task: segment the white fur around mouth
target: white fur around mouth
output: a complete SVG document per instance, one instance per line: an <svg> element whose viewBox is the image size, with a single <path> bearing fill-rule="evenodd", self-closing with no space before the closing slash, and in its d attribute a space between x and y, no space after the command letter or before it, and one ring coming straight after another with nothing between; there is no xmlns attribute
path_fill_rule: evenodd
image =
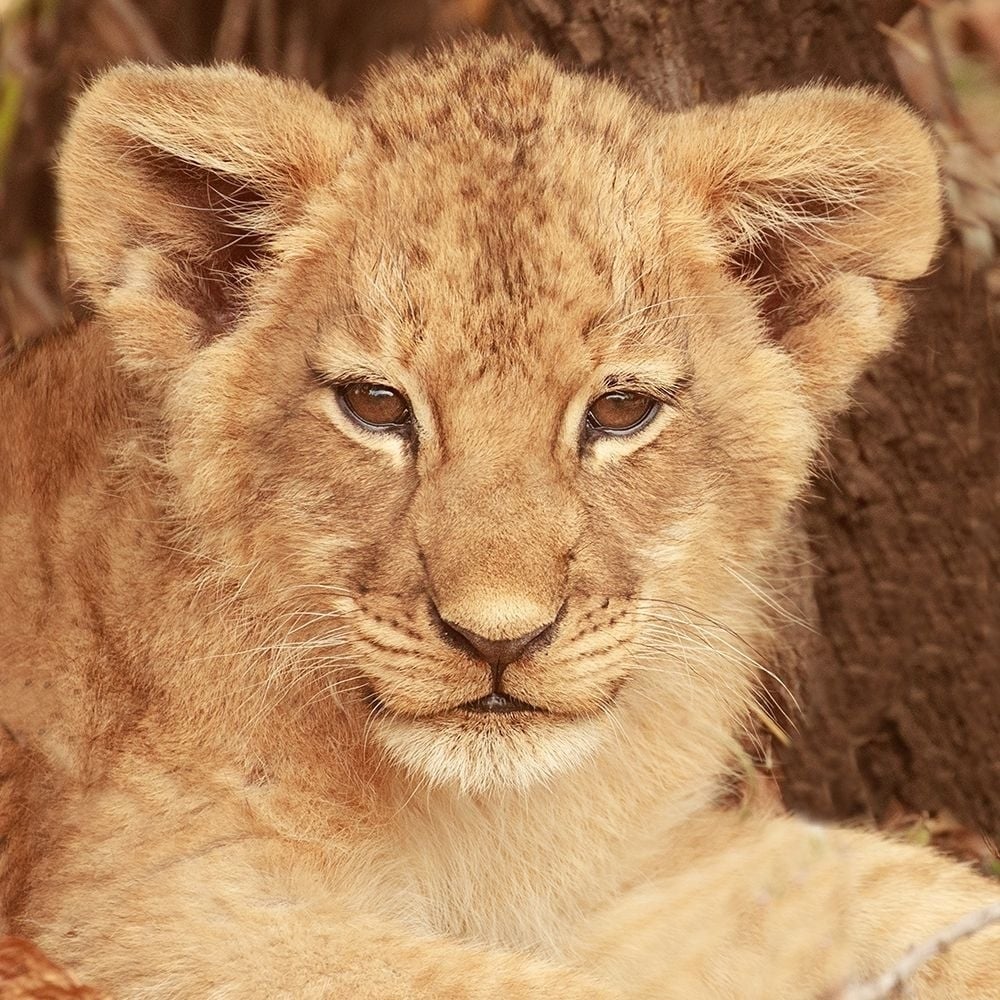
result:
<svg viewBox="0 0 1000 1000"><path fill-rule="evenodd" d="M584 765L604 742L610 727L599 718L583 716L554 716L543 711L506 713L453 711L432 717L417 718L383 713L370 730L394 761L417 780L452 787L464 794L478 795L523 790Z"/></svg>

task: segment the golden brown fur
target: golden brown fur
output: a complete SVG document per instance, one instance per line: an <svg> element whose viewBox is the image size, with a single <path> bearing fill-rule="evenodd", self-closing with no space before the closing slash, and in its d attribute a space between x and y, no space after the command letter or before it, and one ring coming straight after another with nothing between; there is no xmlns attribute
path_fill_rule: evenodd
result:
<svg viewBox="0 0 1000 1000"><path fill-rule="evenodd" d="M940 228L935 160L924 131L901 106L865 91L812 88L664 118L608 84L563 74L539 56L481 42L387 70L350 106L240 69L113 70L85 94L68 133L59 173L69 262L95 320L19 358L0 380L1 700L3 724L6 924L117 997L805 998L872 972L996 891L957 865L875 836L717 806L752 699L771 566L823 432L863 364L890 343L902 312L894 284L927 268ZM456 709L490 690L490 668L444 638L430 604L446 619L493 639L523 634L559 616L553 640L507 667L506 689L546 712L494 717ZM349 378L390 383L407 392L420 432L416 446L357 428L337 406L328 381ZM677 390L650 426L630 438L580 441L588 401L622 380L649 391ZM982 934L927 968L920 997L996 998L996 937Z"/></svg>

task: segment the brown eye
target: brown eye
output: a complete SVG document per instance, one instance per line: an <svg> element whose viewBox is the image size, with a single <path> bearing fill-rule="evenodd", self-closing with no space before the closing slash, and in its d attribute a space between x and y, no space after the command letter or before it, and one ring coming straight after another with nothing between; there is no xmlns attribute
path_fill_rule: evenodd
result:
<svg viewBox="0 0 1000 1000"><path fill-rule="evenodd" d="M587 414L587 427L592 434L605 434L613 436L623 436L634 432L647 425L659 410L660 404L650 397L642 394L621 390L617 390L602 395L592 402Z"/></svg>
<svg viewBox="0 0 1000 1000"><path fill-rule="evenodd" d="M380 430L405 431L412 425L412 418L408 402L402 394L388 386L374 383L350 383L339 388L339 397L345 411L356 421L367 428Z"/></svg>

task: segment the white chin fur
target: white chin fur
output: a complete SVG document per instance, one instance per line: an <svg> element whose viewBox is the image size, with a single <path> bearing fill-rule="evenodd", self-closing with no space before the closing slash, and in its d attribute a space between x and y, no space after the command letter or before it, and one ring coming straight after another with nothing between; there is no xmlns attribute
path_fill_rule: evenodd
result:
<svg viewBox="0 0 1000 1000"><path fill-rule="evenodd" d="M373 732L392 759L419 780L456 787L464 794L480 795L510 790L524 790L557 774L577 767L592 758L606 737L612 721L601 717L559 719L543 716L511 717L480 715L416 719L387 715L377 721Z"/></svg>

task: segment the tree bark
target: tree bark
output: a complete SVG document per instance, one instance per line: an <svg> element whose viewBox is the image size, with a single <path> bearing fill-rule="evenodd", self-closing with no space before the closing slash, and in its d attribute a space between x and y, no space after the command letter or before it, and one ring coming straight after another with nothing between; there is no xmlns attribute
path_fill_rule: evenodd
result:
<svg viewBox="0 0 1000 1000"><path fill-rule="evenodd" d="M873 81L884 84L892 78L878 39L873 32L870 12L856 0L770 0L761 4L729 0L510 0L511 7L539 45L569 65L610 73L665 110L676 110L703 101L724 101L747 92L808 83L822 77L845 82Z"/></svg>
<svg viewBox="0 0 1000 1000"><path fill-rule="evenodd" d="M914 287L914 316L902 347L876 366L858 388L855 410L841 421L831 445L828 472L818 478L804 518L815 574L799 604L815 619L816 633L787 629L779 667L787 674L806 664L798 685L804 713L789 748L778 748L785 798L792 806L821 817L880 816L893 801L930 812L945 809L995 835L1000 829L1000 593L998 587L1000 457L1000 358L985 296L964 274L954 245L947 247L936 273ZM824 80L896 86L871 12L861 0L668 0L510 0L510 6L537 44L571 66L609 73L667 111L760 90Z"/></svg>

